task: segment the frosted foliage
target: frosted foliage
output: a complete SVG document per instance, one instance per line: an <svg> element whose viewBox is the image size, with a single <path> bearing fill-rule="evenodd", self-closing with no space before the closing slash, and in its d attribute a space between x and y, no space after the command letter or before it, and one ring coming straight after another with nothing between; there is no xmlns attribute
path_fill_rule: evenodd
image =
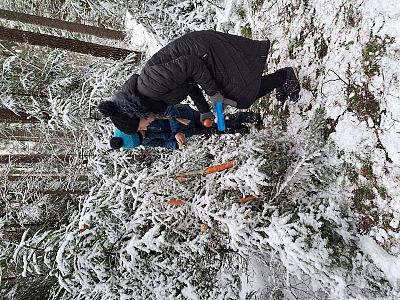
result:
<svg viewBox="0 0 400 300"><path fill-rule="evenodd" d="M53 110L48 108L55 98L62 98L64 102L71 101L76 98L81 91L79 87L81 67L67 66L65 62L67 55L57 50L49 51L51 50L42 49L35 51L29 51L23 50L21 54L16 57L12 52L3 49L3 55L1 60L3 67L1 93L7 96L1 102L7 107L14 111L24 111L40 120L47 120L51 114L56 119L59 113ZM61 104L57 110L66 110Z"/></svg>
<svg viewBox="0 0 400 300"><path fill-rule="evenodd" d="M4 106L16 112L23 111L42 121L46 122L52 129L67 128L73 130L80 128L92 118L97 118L96 105L102 100L109 97L135 69L133 54L122 61L114 62L104 59L92 59L86 60L84 65L78 63L74 65L67 63L72 58L66 53L59 50L48 50L40 48L27 52L25 56L10 56L3 61L3 73L1 93L5 95L1 100ZM5 54L11 55L11 51Z"/></svg>
<svg viewBox="0 0 400 300"><path fill-rule="evenodd" d="M387 290L376 291L369 283L371 277L381 280L382 273L361 255L352 236L355 230L351 223L345 221L347 194L336 186L342 179L339 173L340 165L329 156L333 154L320 133L322 118L320 111L305 131L298 135L282 134L271 124L261 131L253 130L248 136L234 135L189 141L191 146L181 152L156 149L138 149L131 152L114 152L106 156L99 156L90 162L101 180L84 200L77 215L64 231L53 232L52 239L58 241L47 255L56 262L51 272L57 275L60 285L67 291L64 297L92 299L237 299L243 296L243 281L249 271L249 264L258 259L260 271L266 276L266 270L275 266L285 270L274 275L275 284L264 285L258 292L266 295L277 290L288 292L293 284L301 285L305 293L321 293L343 298L362 294L366 289L381 296ZM237 160L237 165L226 171L205 176L194 176L183 182L176 181L176 174L223 163L230 160ZM350 286L345 272L354 272L353 280L360 284ZM177 199L184 200L184 205L172 206L164 202ZM239 203L239 199L251 195L258 197L247 203ZM365 271L361 274L354 271L362 264ZM312 288L304 280L312 283Z"/></svg>
<svg viewBox="0 0 400 300"><path fill-rule="evenodd" d="M135 16L136 20L146 27L148 31L164 40L164 43L178 37L187 32L204 29L215 29L216 15L216 11L218 8L213 2L209 1L186 0L182 1L171 0L165 1L147 1L141 0L128 4L129 11Z"/></svg>

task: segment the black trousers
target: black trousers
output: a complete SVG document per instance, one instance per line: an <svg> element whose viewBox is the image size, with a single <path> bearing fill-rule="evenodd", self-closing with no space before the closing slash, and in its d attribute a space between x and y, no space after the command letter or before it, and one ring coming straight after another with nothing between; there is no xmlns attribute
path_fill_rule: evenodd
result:
<svg viewBox="0 0 400 300"><path fill-rule="evenodd" d="M234 118L232 118L225 120L225 123L227 130L223 132L217 130L217 124L213 123L214 124L210 127L205 127L200 121L200 113L195 110L193 111L194 119L195 126L193 135L201 135L222 134L241 132L245 133L249 131L248 130L247 126L243 124L237 124L237 120Z"/></svg>
<svg viewBox="0 0 400 300"><path fill-rule="evenodd" d="M256 99L260 98L271 92L276 88L282 86L285 80L285 72L282 70L277 70L276 72L262 76L259 92L258 93Z"/></svg>

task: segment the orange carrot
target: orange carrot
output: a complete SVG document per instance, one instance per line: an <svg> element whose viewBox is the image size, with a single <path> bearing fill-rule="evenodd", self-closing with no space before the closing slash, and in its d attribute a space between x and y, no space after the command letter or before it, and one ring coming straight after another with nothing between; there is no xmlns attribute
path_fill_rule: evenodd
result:
<svg viewBox="0 0 400 300"><path fill-rule="evenodd" d="M205 119L203 122L203 126L207 127L211 127L213 124L213 120L209 119Z"/></svg>
<svg viewBox="0 0 400 300"><path fill-rule="evenodd" d="M202 233L206 233L208 231L209 227L207 224L200 224L200 232Z"/></svg>
<svg viewBox="0 0 400 300"><path fill-rule="evenodd" d="M179 206L185 204L185 201L184 201L180 199L173 199L175 200L170 200L163 203L173 206Z"/></svg>
<svg viewBox="0 0 400 300"><path fill-rule="evenodd" d="M203 170L203 174L205 175L214 173L222 171L233 167L236 163L236 161L229 161L226 163L209 167Z"/></svg>
<svg viewBox="0 0 400 300"><path fill-rule="evenodd" d="M222 171L228 169L232 167L238 163L238 160L232 160L234 161L229 161L226 163L218 165L207 167L206 169L193 171L184 173L178 173L173 175L179 182L183 183L187 181L188 181L190 176L199 175L206 175ZM187 179L187 180L184 179L188 178Z"/></svg>
<svg viewBox="0 0 400 300"><path fill-rule="evenodd" d="M241 203L245 203L255 199L258 197L255 196L246 196L248 197L239 198L239 202Z"/></svg>
<svg viewBox="0 0 400 300"><path fill-rule="evenodd" d="M156 114L156 119L161 119L172 120L172 119L177 121L184 125L189 125L191 121L188 119L177 117L170 116L168 115L164 115Z"/></svg>
<svg viewBox="0 0 400 300"><path fill-rule="evenodd" d="M82 233L88 229L89 229L89 225L88 224L84 224L83 227L84 228L79 229L80 233Z"/></svg>
<svg viewBox="0 0 400 300"><path fill-rule="evenodd" d="M189 176L185 175L179 175L181 176L177 176L176 179L177 180L181 183L184 183L188 181L189 180Z"/></svg>
<svg viewBox="0 0 400 300"><path fill-rule="evenodd" d="M191 121L187 119L178 117L176 118L175 119L182 124L187 126L188 125L189 125Z"/></svg>

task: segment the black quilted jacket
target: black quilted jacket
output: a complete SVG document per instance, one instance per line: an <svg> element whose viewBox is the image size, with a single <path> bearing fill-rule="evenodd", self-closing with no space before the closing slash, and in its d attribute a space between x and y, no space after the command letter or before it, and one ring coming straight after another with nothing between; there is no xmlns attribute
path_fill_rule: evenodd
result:
<svg viewBox="0 0 400 300"><path fill-rule="evenodd" d="M137 93L143 106L150 111L155 112L163 111L167 105L173 105L179 103L189 95L192 99L200 112L209 111L209 106L204 98L198 85L210 96L218 92L224 96L238 102L238 108L248 108L255 100L260 86L260 82L270 45L269 40L257 41L225 33L213 31L199 31L187 34L170 43L153 55L143 68L139 76L134 75L123 85L123 91Z"/></svg>

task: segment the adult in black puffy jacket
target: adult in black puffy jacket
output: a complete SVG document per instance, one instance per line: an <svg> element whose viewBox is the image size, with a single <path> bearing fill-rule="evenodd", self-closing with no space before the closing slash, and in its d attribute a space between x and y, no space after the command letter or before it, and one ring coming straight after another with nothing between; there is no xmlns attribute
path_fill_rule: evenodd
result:
<svg viewBox="0 0 400 300"><path fill-rule="evenodd" d="M270 40L257 41L234 35L209 30L188 33L170 43L153 55L147 62L139 75L133 74L114 95L112 101L105 101L99 104L98 108L106 116L110 117L116 127L127 134L132 134L136 132L141 118L145 119L153 113L162 113L168 105L175 105L190 96L201 115L201 120L208 118L214 118L200 88L210 97L211 102L223 100L225 105L231 105L241 109L249 108L255 100L276 89L278 101L284 102L289 96L292 101L296 101L299 97L300 86L295 71L291 68L281 69L272 74L262 76L267 55L270 48Z"/></svg>

